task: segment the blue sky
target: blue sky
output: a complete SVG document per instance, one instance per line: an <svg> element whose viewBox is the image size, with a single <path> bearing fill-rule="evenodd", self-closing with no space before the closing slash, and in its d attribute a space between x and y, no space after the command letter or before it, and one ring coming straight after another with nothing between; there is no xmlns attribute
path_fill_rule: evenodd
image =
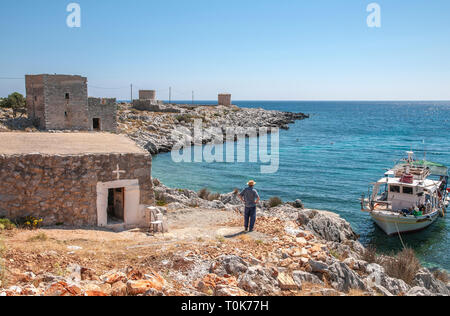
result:
<svg viewBox="0 0 450 316"><path fill-rule="evenodd" d="M90 96L106 96L129 100L131 82L137 89L158 89L158 98L167 99L169 86L173 87L173 99L190 99L192 89L200 100L215 100L218 92L231 92L235 100L450 100L450 1L446 0L383 0L375 1L381 6L382 28L368 28L366 6L373 1L355 0L229 0L225 1L211 0L74 0L5 0L0 2L0 47L0 77L22 77L26 74L49 73L78 74L88 76ZM66 7L72 1L81 5L81 28L67 28L66 23ZM14 91L24 92L24 80L0 80L0 97Z"/></svg>

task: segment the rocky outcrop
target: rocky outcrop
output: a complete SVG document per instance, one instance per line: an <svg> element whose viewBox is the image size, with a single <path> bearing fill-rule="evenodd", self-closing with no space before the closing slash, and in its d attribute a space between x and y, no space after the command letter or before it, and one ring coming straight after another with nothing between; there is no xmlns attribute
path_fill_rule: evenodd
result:
<svg viewBox="0 0 450 316"><path fill-rule="evenodd" d="M170 105L170 111L162 110L158 112L140 111L131 108L123 103L119 108L118 122L120 132L127 135L152 154L156 154L171 151L178 140L172 138L172 132L189 141L193 145L196 140L193 132L195 119L201 121L203 125L203 133L201 143L205 144L217 140L226 141L226 131L233 130L236 135L246 134L248 128L256 128L258 134L260 128L274 128L289 129L289 124L308 118L307 114L297 113L241 108L234 106L230 107L222 106L191 106Z"/></svg>
<svg viewBox="0 0 450 316"><path fill-rule="evenodd" d="M407 294L406 292L406 296L415 297L426 297L437 296L425 288L421 287L413 287Z"/></svg>
<svg viewBox="0 0 450 316"><path fill-rule="evenodd" d="M302 285L304 282L312 284L324 285L323 281L322 281L315 275L314 274L303 271L294 271L293 274L293 279L301 289Z"/></svg>
<svg viewBox="0 0 450 316"><path fill-rule="evenodd" d="M366 271L369 275L364 279L367 285L375 287L380 292L387 296L394 295L404 295L412 288L402 280L390 277L385 273L385 269L381 266L377 264L371 264L367 266Z"/></svg>
<svg viewBox="0 0 450 316"><path fill-rule="evenodd" d="M279 292L277 279L275 278L273 273L270 269L259 266L255 266L249 268L246 272L239 277L238 281L239 287L250 293L258 295L275 295Z"/></svg>
<svg viewBox="0 0 450 316"><path fill-rule="evenodd" d="M326 240L335 242L342 243L348 240L357 240L358 238L357 234L353 230L351 226L348 222L343 219L337 214L330 212L311 210L302 210L298 212L298 219L300 223L310 229L317 234Z"/></svg>
<svg viewBox="0 0 450 316"><path fill-rule="evenodd" d="M345 263L341 262L336 262L329 267L329 276L332 283L332 287L342 292L347 292L353 289L357 289L363 291L367 289L363 281L356 272L350 269Z"/></svg>
<svg viewBox="0 0 450 316"><path fill-rule="evenodd" d="M222 277L226 275L237 276L244 273L248 270L248 264L241 258L237 256L233 255L224 255L220 257L215 261L211 267L210 272Z"/></svg>
<svg viewBox="0 0 450 316"><path fill-rule="evenodd" d="M446 284L441 281L436 279L431 272L427 269L422 269L416 276L414 280L414 284L415 286L424 288L429 291L436 294L448 296L450 295L450 292Z"/></svg>

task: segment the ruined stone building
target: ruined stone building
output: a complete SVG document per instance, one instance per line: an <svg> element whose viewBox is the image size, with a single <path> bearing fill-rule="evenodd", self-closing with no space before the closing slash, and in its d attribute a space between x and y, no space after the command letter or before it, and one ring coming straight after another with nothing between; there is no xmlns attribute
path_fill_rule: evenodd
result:
<svg viewBox="0 0 450 316"><path fill-rule="evenodd" d="M29 75L25 76L26 82L27 110L29 118L34 120L39 128L45 130L68 130L91 131L101 131L116 132L117 126L117 108L116 99L106 99L88 98L87 78L79 76L65 75L53 75L44 74L40 75Z"/></svg>
<svg viewBox="0 0 450 316"><path fill-rule="evenodd" d="M218 105L229 106L233 105L232 104L231 98L231 94L219 94L218 97Z"/></svg>
<svg viewBox="0 0 450 316"><path fill-rule="evenodd" d="M139 90L139 100L133 100L133 107L138 110L143 111L157 112L164 113L180 113L181 111L169 105L165 105L164 102L156 99L156 91L152 90Z"/></svg>
<svg viewBox="0 0 450 316"><path fill-rule="evenodd" d="M163 106L163 102L156 99L156 91L152 90L140 90L139 93L139 100L133 100L133 107L138 110L145 111L159 112L162 110Z"/></svg>
<svg viewBox="0 0 450 316"><path fill-rule="evenodd" d="M145 100L156 101L156 91L154 90L140 90L139 93L139 100Z"/></svg>
<svg viewBox="0 0 450 316"><path fill-rule="evenodd" d="M28 216L43 218L45 225L53 225L58 223L75 226L98 226L103 227L117 225L128 227L149 227L148 207L154 203L151 175L151 155L124 136L106 133L0 133L0 215L13 219Z"/></svg>

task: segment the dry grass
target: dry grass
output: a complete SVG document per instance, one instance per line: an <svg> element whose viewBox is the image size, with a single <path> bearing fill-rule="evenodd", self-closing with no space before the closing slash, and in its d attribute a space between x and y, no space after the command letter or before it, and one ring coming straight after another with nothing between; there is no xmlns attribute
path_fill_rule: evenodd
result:
<svg viewBox="0 0 450 316"><path fill-rule="evenodd" d="M362 260L367 262L370 263L379 263L379 259L377 253L377 248L371 245L371 246L366 247L362 255Z"/></svg>
<svg viewBox="0 0 450 316"><path fill-rule="evenodd" d="M220 198L220 194L218 193L212 193L206 188L202 188L198 193L198 195L201 199L209 201L214 201L219 199Z"/></svg>
<svg viewBox="0 0 450 316"><path fill-rule="evenodd" d="M44 233L42 232L35 235L36 236L31 237L26 241L30 242L40 242L47 241L49 239L47 235Z"/></svg>
<svg viewBox="0 0 450 316"><path fill-rule="evenodd" d="M420 262L417 258L415 254L414 250L407 248L395 256L391 257L384 257L381 263L385 269L387 274L391 277L403 280L408 284L412 285L415 277L418 272L422 267Z"/></svg>
<svg viewBox="0 0 450 316"><path fill-rule="evenodd" d="M6 283L6 277L5 266L3 258L4 257L5 247L2 239L0 235L0 287L5 285Z"/></svg>
<svg viewBox="0 0 450 316"><path fill-rule="evenodd" d="M350 289L349 293L348 291L348 296L355 297L359 297L368 296L367 292L362 291L357 289Z"/></svg>
<svg viewBox="0 0 450 316"><path fill-rule="evenodd" d="M273 197L271 198L270 198L269 202L269 206L272 208L279 206L283 204L283 200L282 202L281 198L277 197Z"/></svg>
<svg viewBox="0 0 450 316"><path fill-rule="evenodd" d="M142 248L129 248L144 243L148 243L148 239L145 234L125 232L123 235L112 232L107 232L87 230L47 230L39 232L16 229L3 239L8 248L4 252L5 264L7 269L18 269L22 271L31 271L36 274L48 272L53 273L59 273L72 263L76 263L93 269L100 273L125 266L140 266L144 258L157 258L159 255L156 250L159 246ZM83 249L75 251L70 251L69 246L78 246Z"/></svg>
<svg viewBox="0 0 450 316"><path fill-rule="evenodd" d="M433 275L436 279L441 281L445 283L446 285L449 281L449 276L447 272L441 270L437 270L433 272Z"/></svg>

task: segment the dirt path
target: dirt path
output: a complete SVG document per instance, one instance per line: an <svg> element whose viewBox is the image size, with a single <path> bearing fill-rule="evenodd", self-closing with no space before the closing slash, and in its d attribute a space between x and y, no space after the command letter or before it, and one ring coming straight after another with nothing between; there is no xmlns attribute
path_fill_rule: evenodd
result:
<svg viewBox="0 0 450 316"><path fill-rule="evenodd" d="M243 222L242 215L234 212L202 209L186 209L167 214L169 229L169 233L164 235L174 241L187 241L212 240L225 238L226 239L234 239L243 235ZM265 235L255 232L246 235L255 239L266 239Z"/></svg>
<svg viewBox="0 0 450 316"><path fill-rule="evenodd" d="M3 232L0 237L6 247L5 259L9 269L18 269L37 273L52 272L75 262L85 266L100 270L106 270L129 265L144 265L157 266L162 261L170 258L175 253L183 249L195 249L210 245L224 242L237 243L247 240L264 241L270 239L265 234L256 232L249 234L243 234L242 217L239 213L194 208L171 212L165 216L169 227L169 233L154 236L143 230L137 229L120 232L116 232L100 229L76 229L56 227L41 229L36 231L16 230L9 232Z"/></svg>

